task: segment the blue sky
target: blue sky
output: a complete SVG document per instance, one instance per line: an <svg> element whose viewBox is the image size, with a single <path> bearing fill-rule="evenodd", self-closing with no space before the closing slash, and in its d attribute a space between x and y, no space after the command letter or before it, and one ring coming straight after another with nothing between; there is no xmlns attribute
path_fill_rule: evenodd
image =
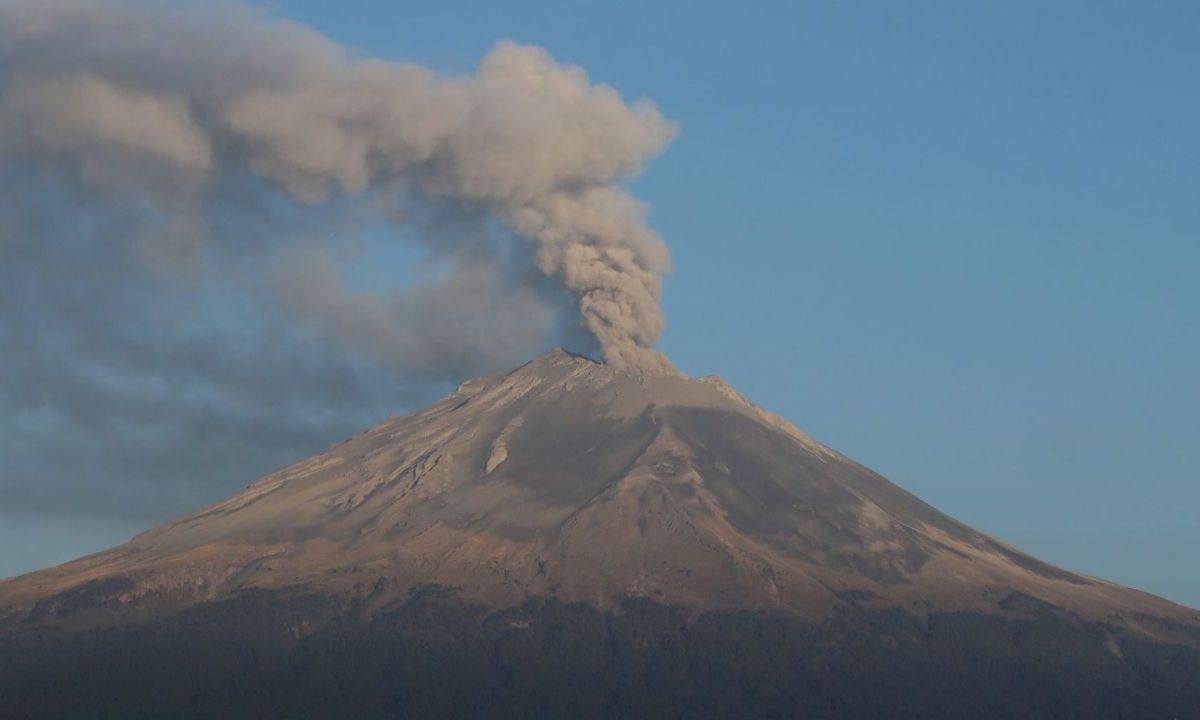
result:
<svg viewBox="0 0 1200 720"><path fill-rule="evenodd" d="M467 70L500 38L538 44L631 96L648 96L683 129L679 138L636 185L676 258L666 289L667 330L660 346L688 373L719 373L746 394L946 511L1044 558L1200 607L1200 282L1200 95L1195 90L1200 6L1188 2L776 3L354 2L345 4L284 0L279 10L366 54L413 59L447 71Z"/></svg>
<svg viewBox="0 0 1200 720"><path fill-rule="evenodd" d="M958 518L1057 564L1200 606L1200 283L1200 95L1195 91L1200 5L1190 2L687 3L437 2L277 0L270 7L365 55L412 60L449 73L469 72L498 40L540 45L632 98L647 96L681 127L681 135L633 186L673 251L675 270L665 284L667 329L660 346L688 374L721 374L743 393ZM28 570L106 547L174 514L217 500L250 477L175 500L178 508L50 523L35 514L0 513L0 575ZM359 279L366 287L409 276L414 256L373 238ZM265 454L253 466L275 469Z"/></svg>

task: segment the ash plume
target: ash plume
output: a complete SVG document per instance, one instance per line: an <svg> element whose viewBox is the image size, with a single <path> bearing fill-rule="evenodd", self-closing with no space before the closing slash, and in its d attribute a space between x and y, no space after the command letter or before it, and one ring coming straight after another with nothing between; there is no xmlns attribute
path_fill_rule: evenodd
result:
<svg viewBox="0 0 1200 720"><path fill-rule="evenodd" d="M611 87L592 84L580 68L558 64L544 50L504 42L494 47L471 76L441 77L419 65L355 58L310 30L242 8L208 12L149 4L86 0L37 0L0 5L0 93L0 151L5 156L59 165L86 185L131 196L172 218L173 231L163 242L204 243L212 188L222 174L246 172L300 204L318 204L379 189L483 212L534 245L535 266L570 293L608 362L633 369L643 368L662 327L659 278L670 266L662 239L644 224L645 209L618 184L633 175L673 137L674 129L647 100L628 104Z"/></svg>
<svg viewBox="0 0 1200 720"><path fill-rule="evenodd" d="M586 341L614 366L643 374L670 367L652 348L661 333L660 281L671 262L662 238L646 225L646 208L623 187L674 138L675 129L648 100L632 102L540 49L501 41L470 74L444 75L415 64L358 57L314 31L250 6L102 0L0 0L0 256L0 431L15 507L89 501L63 487L63 477L188 478L232 468L255 473L432 392L428 387L518 363L551 341ZM412 270L404 278L383 276L375 258L383 244L401 247ZM239 436L268 417L277 435L238 458ZM88 439L69 457L54 450L67 432Z"/></svg>

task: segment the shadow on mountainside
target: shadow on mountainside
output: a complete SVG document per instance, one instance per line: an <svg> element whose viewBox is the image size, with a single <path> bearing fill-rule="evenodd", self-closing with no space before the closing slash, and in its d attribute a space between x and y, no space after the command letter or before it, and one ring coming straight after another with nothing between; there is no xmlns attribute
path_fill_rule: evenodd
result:
<svg viewBox="0 0 1200 720"><path fill-rule="evenodd" d="M0 631L0 702L4 718L450 718L999 718L1200 718L1200 650L1115 636L1101 625L1079 623L1050 607L1030 606L1027 620L945 612L923 619L901 612L849 612L822 624L749 612L712 612L697 616L644 599L627 599L612 613L579 603L536 600L499 612L461 601L451 589L425 586L400 603L364 618L364 606L337 603L324 597L254 591L220 603L197 606L168 618L69 634L37 622Z"/></svg>

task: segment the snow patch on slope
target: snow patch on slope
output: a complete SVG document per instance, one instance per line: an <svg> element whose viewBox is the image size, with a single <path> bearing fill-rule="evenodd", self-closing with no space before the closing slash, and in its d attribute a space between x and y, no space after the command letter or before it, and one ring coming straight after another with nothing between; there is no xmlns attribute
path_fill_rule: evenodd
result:
<svg viewBox="0 0 1200 720"><path fill-rule="evenodd" d="M508 458L507 440L523 425L524 419L518 416L508 422L497 437L492 443L490 455L485 464L485 475L489 475Z"/></svg>

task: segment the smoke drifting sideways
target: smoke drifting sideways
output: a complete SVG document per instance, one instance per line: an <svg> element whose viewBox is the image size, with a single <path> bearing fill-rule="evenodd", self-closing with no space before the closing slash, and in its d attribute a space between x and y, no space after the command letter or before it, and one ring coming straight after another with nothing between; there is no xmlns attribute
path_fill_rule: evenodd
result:
<svg viewBox="0 0 1200 720"><path fill-rule="evenodd" d="M356 57L319 33L250 6L222 3L218 8L109 0L0 0L0 241L0 460L6 465L9 510L116 501L103 482L89 501L66 478L122 478L123 487L274 469L270 465L337 433L357 430L371 414L418 398L426 387L518 363L549 340L591 341L609 364L638 374L670 368L653 347L662 330L661 279L671 263L662 238L645 224L646 209L623 186L670 142L677 131L648 100L627 103L612 87L592 83L581 68L560 64L539 48L500 42L470 75L444 76L414 64ZM406 276L390 277L378 261L381 256L408 259Z"/></svg>

